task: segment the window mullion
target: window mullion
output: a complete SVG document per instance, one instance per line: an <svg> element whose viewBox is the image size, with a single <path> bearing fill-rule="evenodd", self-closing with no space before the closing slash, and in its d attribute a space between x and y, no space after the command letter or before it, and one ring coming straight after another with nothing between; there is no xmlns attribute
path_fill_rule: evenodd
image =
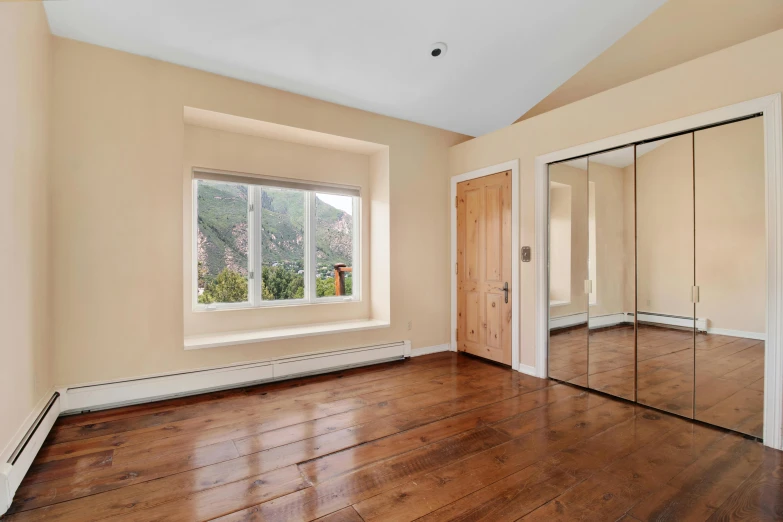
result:
<svg viewBox="0 0 783 522"><path fill-rule="evenodd" d="M361 201L359 197L354 197L352 203L353 210L352 223L352 232L352 300L361 300L361 252L360 248L361 244Z"/></svg>
<svg viewBox="0 0 783 522"><path fill-rule="evenodd" d="M252 235L248 236L249 247L254 254L252 258L253 282L253 306L260 306L262 301L262 234L262 221L261 194L262 188L259 186L253 186L252 191L253 213L252 217L253 221L253 228Z"/></svg>
<svg viewBox="0 0 783 522"><path fill-rule="evenodd" d="M315 225L316 221L315 197L315 192L309 191L306 194L305 250L305 296L308 302L314 302L317 293L315 273L316 267L316 229Z"/></svg>

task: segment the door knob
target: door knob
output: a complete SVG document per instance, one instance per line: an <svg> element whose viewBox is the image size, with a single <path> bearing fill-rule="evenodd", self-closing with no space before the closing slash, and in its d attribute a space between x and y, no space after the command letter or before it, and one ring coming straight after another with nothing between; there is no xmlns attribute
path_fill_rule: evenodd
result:
<svg viewBox="0 0 783 522"><path fill-rule="evenodd" d="M505 303L508 303L509 287L507 282L504 283L503 292L504 290Z"/></svg>

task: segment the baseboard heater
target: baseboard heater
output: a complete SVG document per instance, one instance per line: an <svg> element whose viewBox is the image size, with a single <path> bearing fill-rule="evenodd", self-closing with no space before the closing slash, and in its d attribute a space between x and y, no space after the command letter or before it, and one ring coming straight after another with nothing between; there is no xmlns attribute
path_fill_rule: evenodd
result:
<svg viewBox="0 0 783 522"><path fill-rule="evenodd" d="M695 324L696 330L700 332L707 332L707 318L697 318L682 316L654 313L639 311L638 320L641 323L681 327L684 328L693 328ZM630 320L633 321L634 313L628 313Z"/></svg>
<svg viewBox="0 0 783 522"><path fill-rule="evenodd" d="M4 514L10 506L14 495L60 413L60 402L61 396L60 392L55 392L42 407L36 407L39 412L26 431L6 462L0 464L0 517Z"/></svg>
<svg viewBox="0 0 783 522"><path fill-rule="evenodd" d="M588 317L588 313L582 313L550 318L550 330L553 331L589 323L589 329L596 329L625 324L634 324L634 313L627 312ZM669 315L646 312L639 312L638 322L642 323L690 328L694 327L694 319L682 316ZM707 332L707 319L697 318L695 322L696 329L701 332Z"/></svg>
<svg viewBox="0 0 783 522"><path fill-rule="evenodd" d="M633 324L633 316L629 317L623 313L619 313L588 317L588 313L579 313L563 316L550 318L550 331L554 331L571 327L588 324L590 329L595 329L615 326L627 323Z"/></svg>
<svg viewBox="0 0 783 522"><path fill-rule="evenodd" d="M62 411L67 414L78 413L201 393L330 372L348 368L400 360L411 355L411 341L402 341L393 343L324 352L317 352L283 357L257 362L144 377L118 381L70 387L64 390Z"/></svg>

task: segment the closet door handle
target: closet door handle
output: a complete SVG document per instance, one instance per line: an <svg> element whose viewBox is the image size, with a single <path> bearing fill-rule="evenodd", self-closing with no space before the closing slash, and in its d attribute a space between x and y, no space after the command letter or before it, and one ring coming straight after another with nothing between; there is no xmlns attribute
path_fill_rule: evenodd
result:
<svg viewBox="0 0 783 522"><path fill-rule="evenodd" d="M506 283L505 281L503 289L504 293L505 303L508 303L509 290L509 286L507 281Z"/></svg>
<svg viewBox="0 0 783 522"><path fill-rule="evenodd" d="M693 286L692 289L692 303L696 304L699 303L699 286Z"/></svg>

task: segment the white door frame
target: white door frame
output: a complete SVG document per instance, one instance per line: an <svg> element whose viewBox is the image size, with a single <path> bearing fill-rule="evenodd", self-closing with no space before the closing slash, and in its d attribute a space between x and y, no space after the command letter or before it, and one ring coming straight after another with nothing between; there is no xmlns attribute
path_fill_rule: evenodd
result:
<svg viewBox="0 0 783 522"><path fill-rule="evenodd" d="M519 171L519 160L516 159L502 163L455 176L450 179L450 198L451 256L451 351L457 351L456 331L457 327L457 276L456 272L457 254L457 211L456 207L457 183L505 171L511 171L512 180L511 193L512 197L511 264L511 305L512 311L511 328L512 369L519 371L520 362L520 319L519 315L520 305L520 252L519 248L520 236L519 208L520 194Z"/></svg>
<svg viewBox="0 0 783 522"><path fill-rule="evenodd" d="M755 114L762 113L764 119L766 190L767 246L767 337L765 355L764 420L763 440L765 445L783 450L783 127L781 115L781 94L771 95L671 121L536 157L535 162L536 295L536 376L547 377L548 324L549 320L548 285L548 201L547 164L670 134L689 130Z"/></svg>

